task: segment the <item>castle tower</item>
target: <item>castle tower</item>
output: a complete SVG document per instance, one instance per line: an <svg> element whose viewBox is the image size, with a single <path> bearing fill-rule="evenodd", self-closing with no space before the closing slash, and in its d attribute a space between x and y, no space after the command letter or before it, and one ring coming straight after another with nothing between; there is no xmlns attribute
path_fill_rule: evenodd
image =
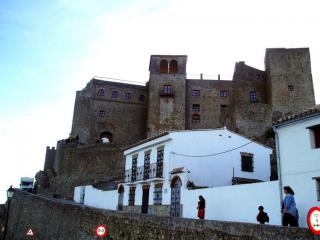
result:
<svg viewBox="0 0 320 240"><path fill-rule="evenodd" d="M149 138L158 134L162 131L171 130L181 130L185 129L186 123L185 118L186 88L186 69L187 55L152 55L150 59L150 63L149 67L150 75L148 86L149 91L148 102L148 109L147 132Z"/></svg>
<svg viewBox="0 0 320 240"><path fill-rule="evenodd" d="M266 72L268 84L268 99L271 106L273 116L273 120L298 112L302 111L315 105L315 101L312 78L309 48L303 48L289 49L281 48L276 48L274 49L266 49L265 62Z"/></svg>

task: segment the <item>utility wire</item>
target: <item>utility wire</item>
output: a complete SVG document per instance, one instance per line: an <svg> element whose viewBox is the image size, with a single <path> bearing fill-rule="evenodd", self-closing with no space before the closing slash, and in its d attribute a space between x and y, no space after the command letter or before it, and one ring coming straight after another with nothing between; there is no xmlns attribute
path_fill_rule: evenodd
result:
<svg viewBox="0 0 320 240"><path fill-rule="evenodd" d="M94 76L94 78L99 80L99 79L103 80L101 79L115 80L125 82L137 83L140 84L145 85L145 83L136 81L122 79L109 77L104 77Z"/></svg>
<svg viewBox="0 0 320 240"><path fill-rule="evenodd" d="M219 155L227 153L243 147L253 142L254 141L251 141L247 143L238 147L225 151L217 153L205 155L189 155L180 153L172 152L172 154L177 155L183 156L186 157L206 157Z"/></svg>

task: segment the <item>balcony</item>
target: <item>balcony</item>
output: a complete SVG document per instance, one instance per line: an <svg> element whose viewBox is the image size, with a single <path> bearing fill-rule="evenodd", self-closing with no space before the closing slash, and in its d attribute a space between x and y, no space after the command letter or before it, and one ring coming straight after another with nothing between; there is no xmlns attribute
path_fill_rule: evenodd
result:
<svg viewBox="0 0 320 240"><path fill-rule="evenodd" d="M150 168L146 168L146 169L142 166L136 168L136 172L131 169L125 171L125 182L128 183L133 182L146 180L158 178L163 178L163 164L152 163L151 165L150 163Z"/></svg>
<svg viewBox="0 0 320 240"><path fill-rule="evenodd" d="M172 90L169 91L161 90L159 93L160 96L163 97L174 97L175 96L175 92Z"/></svg>

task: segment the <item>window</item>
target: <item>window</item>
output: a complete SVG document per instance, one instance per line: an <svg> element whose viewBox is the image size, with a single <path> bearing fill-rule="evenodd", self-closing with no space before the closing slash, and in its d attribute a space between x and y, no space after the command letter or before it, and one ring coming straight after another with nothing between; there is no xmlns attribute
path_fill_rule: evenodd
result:
<svg viewBox="0 0 320 240"><path fill-rule="evenodd" d="M150 169L150 154L151 152L149 151L145 153L144 160L144 174L143 178L144 180L149 179Z"/></svg>
<svg viewBox="0 0 320 240"><path fill-rule="evenodd" d="M162 178L163 176L163 164L164 152L164 148L162 147L157 149L157 159L156 176L158 178Z"/></svg>
<svg viewBox="0 0 320 240"><path fill-rule="evenodd" d="M130 93L126 93L125 98L127 100L131 100L132 98L132 94Z"/></svg>
<svg viewBox="0 0 320 240"><path fill-rule="evenodd" d="M178 71L178 64L176 60L171 60L169 66L169 73L177 73Z"/></svg>
<svg viewBox="0 0 320 240"><path fill-rule="evenodd" d="M129 200L128 204L131 206L134 206L135 198L135 187L130 187L129 194Z"/></svg>
<svg viewBox="0 0 320 240"><path fill-rule="evenodd" d="M192 123L200 123L200 115L198 114L193 114L192 117Z"/></svg>
<svg viewBox="0 0 320 240"><path fill-rule="evenodd" d="M241 155L241 165L242 171L249 172L253 172L253 154L249 153L242 152L240 153Z"/></svg>
<svg viewBox="0 0 320 240"><path fill-rule="evenodd" d="M167 60L161 60L160 65L160 73L168 73L168 64Z"/></svg>
<svg viewBox="0 0 320 240"><path fill-rule="evenodd" d="M105 117L105 111L104 110L100 110L99 113L99 117Z"/></svg>
<svg viewBox="0 0 320 240"><path fill-rule="evenodd" d="M315 179L316 180L316 184L317 196L317 201L320 201L320 177Z"/></svg>
<svg viewBox="0 0 320 240"><path fill-rule="evenodd" d="M112 143L113 141L113 134L111 132L105 131L106 132L102 132L100 135L100 143Z"/></svg>
<svg viewBox="0 0 320 240"><path fill-rule="evenodd" d="M221 92L220 90L220 97L227 97L227 91L226 90L222 90Z"/></svg>
<svg viewBox="0 0 320 240"><path fill-rule="evenodd" d="M113 91L112 94L112 98L118 98L119 94L118 91Z"/></svg>
<svg viewBox="0 0 320 240"><path fill-rule="evenodd" d="M139 97L139 101L144 102L145 98L145 96L144 95L140 95Z"/></svg>
<svg viewBox="0 0 320 240"><path fill-rule="evenodd" d="M257 96L255 91L251 91L250 94L250 102L257 102Z"/></svg>
<svg viewBox="0 0 320 240"><path fill-rule="evenodd" d="M131 180L131 182L135 182L136 181L137 171L137 162L138 156L136 155L135 154L132 158L132 172L131 177L132 175Z"/></svg>
<svg viewBox="0 0 320 240"><path fill-rule="evenodd" d="M170 85L164 85L164 94L170 94L174 91L172 91L172 86Z"/></svg>
<svg viewBox="0 0 320 240"><path fill-rule="evenodd" d="M192 111L195 112L200 112L200 105L198 104L193 104L192 107Z"/></svg>
<svg viewBox="0 0 320 240"><path fill-rule="evenodd" d="M315 125L317 126L312 126L307 128L310 129L310 136L311 144L311 148L320 148L320 125Z"/></svg>
<svg viewBox="0 0 320 240"><path fill-rule="evenodd" d="M200 96L200 90L192 90L192 96Z"/></svg>
<svg viewBox="0 0 320 240"><path fill-rule="evenodd" d="M100 88L102 89L99 89L97 95L100 96L104 96L104 89Z"/></svg>
<svg viewBox="0 0 320 240"><path fill-rule="evenodd" d="M294 89L293 85L288 85L288 91L293 91Z"/></svg>
<svg viewBox="0 0 320 240"><path fill-rule="evenodd" d="M155 184L154 193L153 199L154 203L154 205L161 205L162 203L162 183L158 184Z"/></svg>

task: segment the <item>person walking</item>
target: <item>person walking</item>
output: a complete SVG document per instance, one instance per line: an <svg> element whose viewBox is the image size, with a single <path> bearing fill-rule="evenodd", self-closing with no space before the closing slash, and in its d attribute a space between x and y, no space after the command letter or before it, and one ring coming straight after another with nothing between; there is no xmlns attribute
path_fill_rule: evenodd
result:
<svg viewBox="0 0 320 240"><path fill-rule="evenodd" d="M198 218L200 219L204 219L205 215L205 200L201 194L199 197L198 205L197 210L198 208Z"/></svg>
<svg viewBox="0 0 320 240"><path fill-rule="evenodd" d="M282 223L283 226L298 227L298 218L299 220L298 210L297 210L294 196L294 192L290 186L284 186L283 189L285 196L282 205L283 220Z"/></svg>
<svg viewBox="0 0 320 240"><path fill-rule="evenodd" d="M265 224L265 222L268 222L269 224L269 218L267 213L265 211L264 213L264 208L263 206L259 206L258 208L259 212L256 218L259 223L260 221L260 224Z"/></svg>

